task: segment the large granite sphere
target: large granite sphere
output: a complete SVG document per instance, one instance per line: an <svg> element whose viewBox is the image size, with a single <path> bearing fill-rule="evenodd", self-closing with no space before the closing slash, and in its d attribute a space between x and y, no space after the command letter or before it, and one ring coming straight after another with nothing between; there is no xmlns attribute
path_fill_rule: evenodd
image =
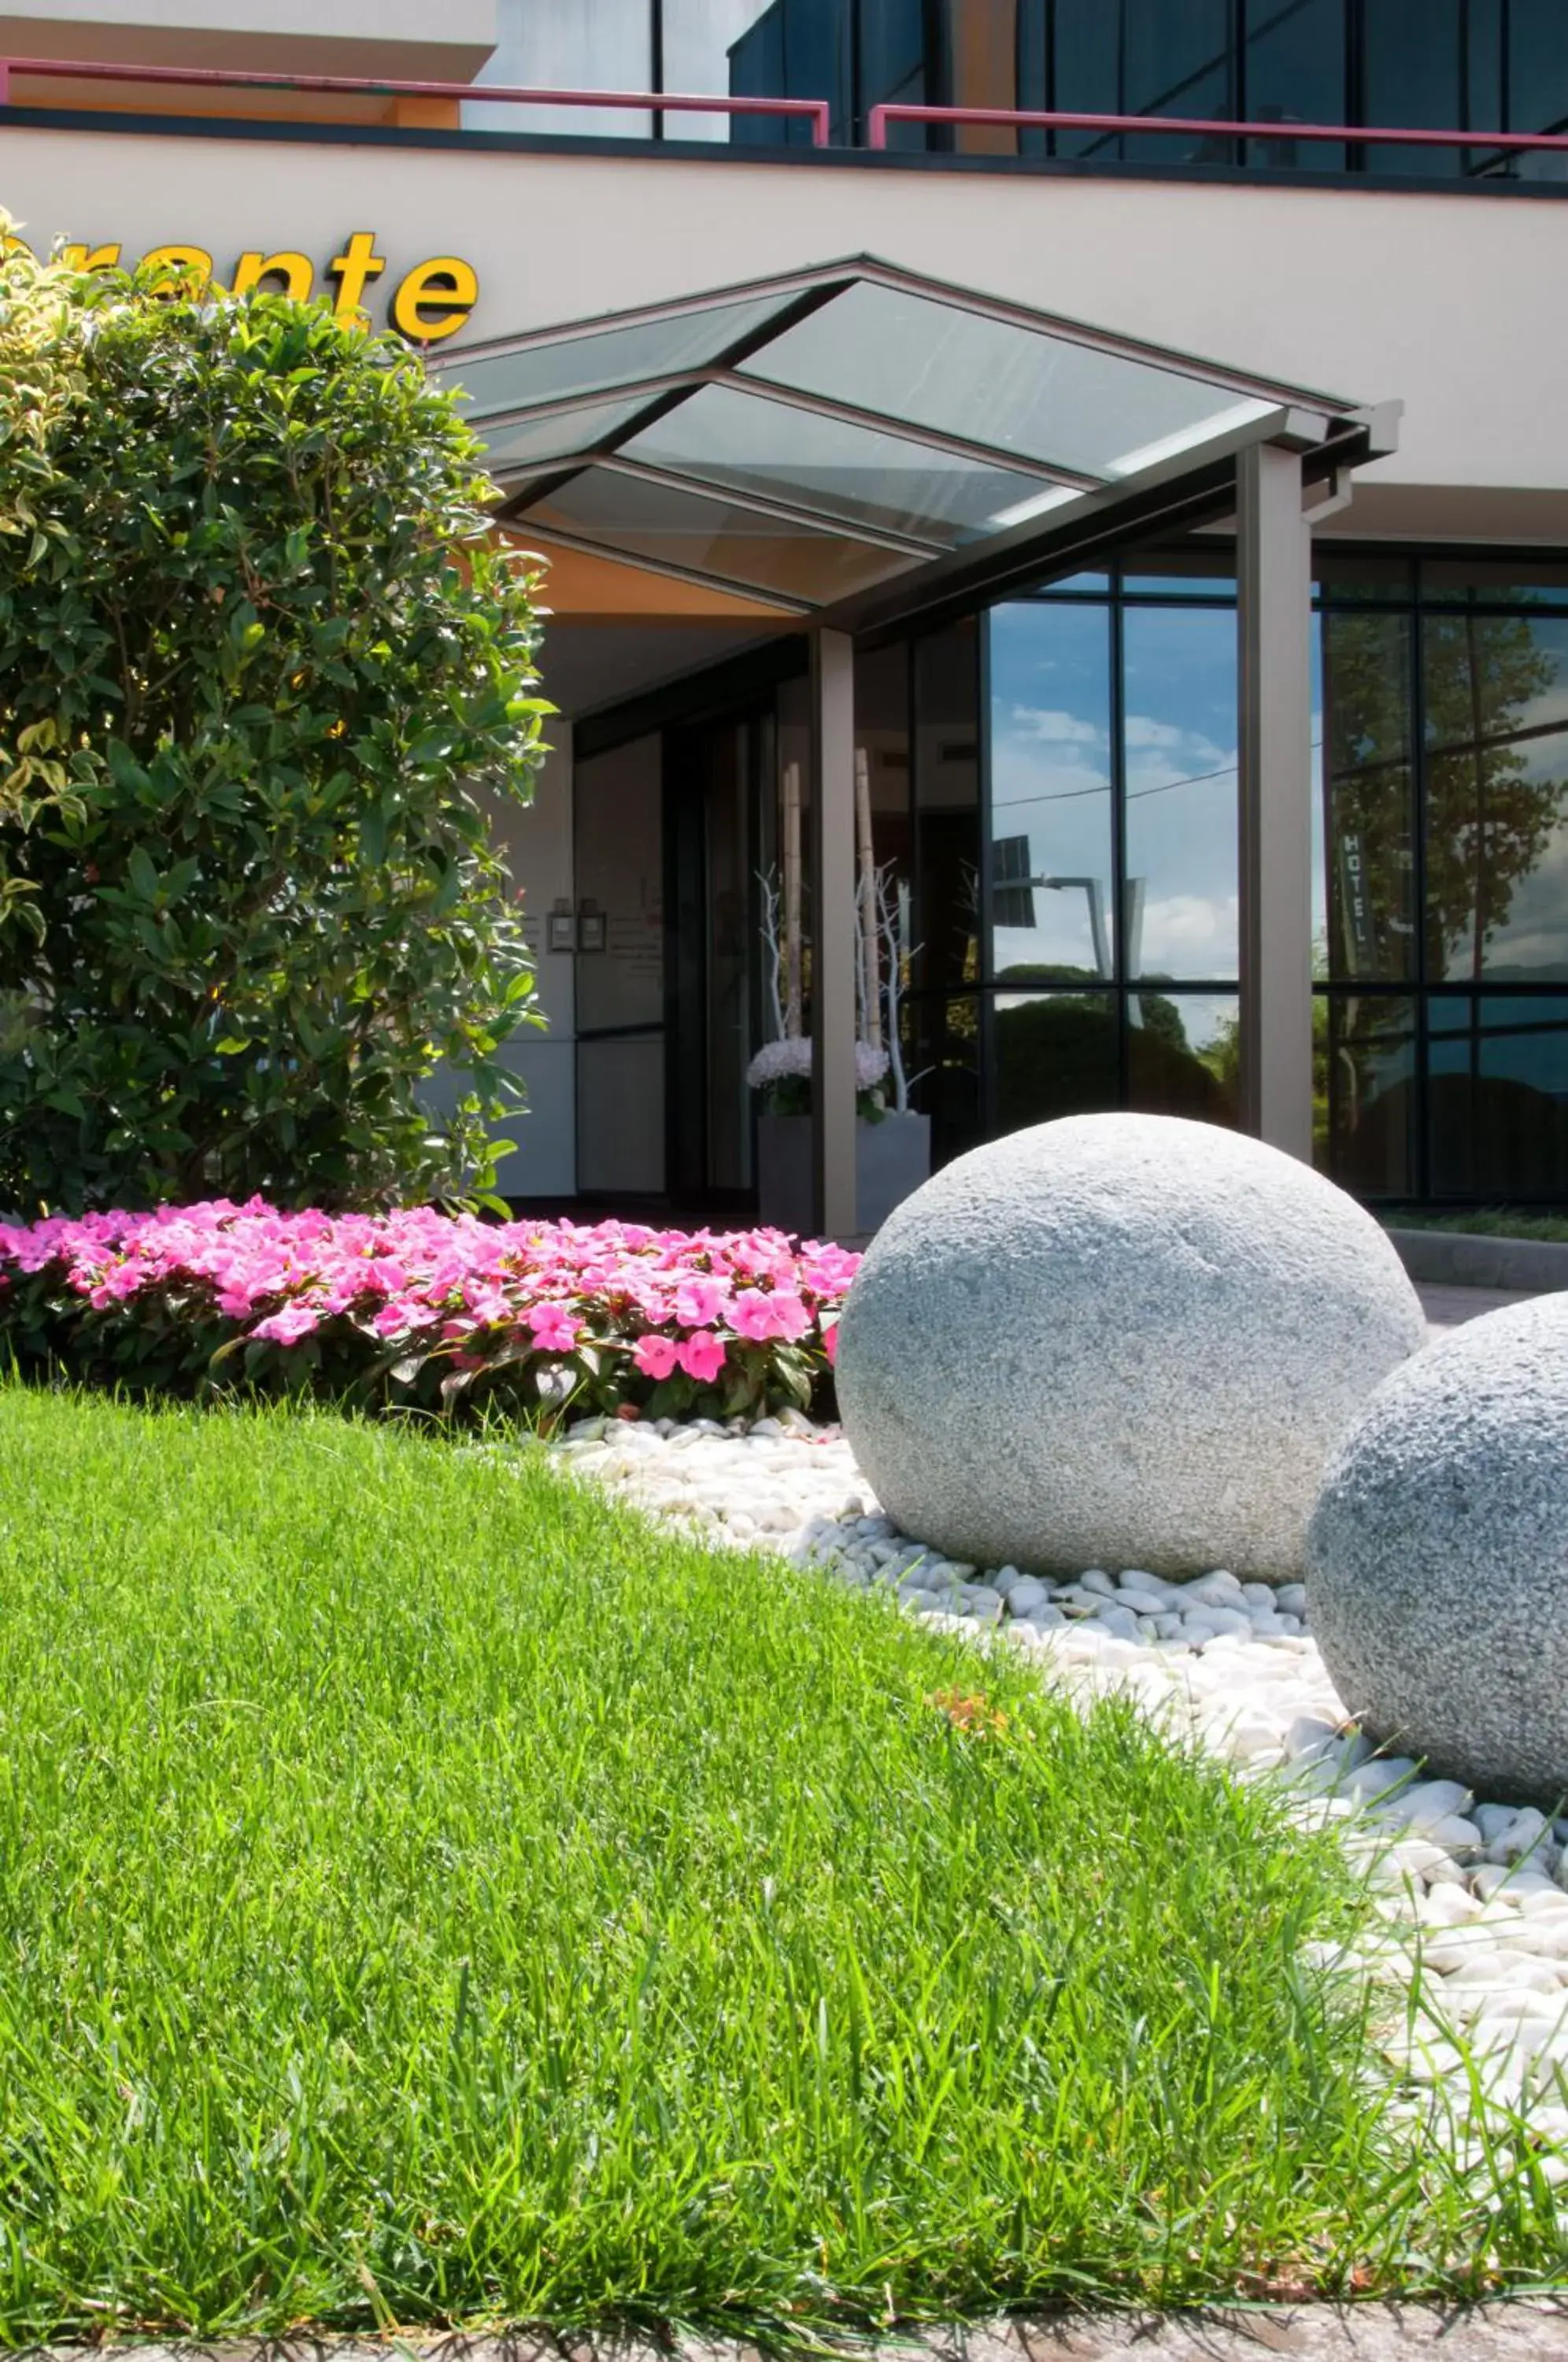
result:
<svg viewBox="0 0 1568 2362"><path fill-rule="evenodd" d="M905 1531L963 1561L1052 1572L1136 1567L1173 1578L1222 1567L1244 1580L1299 1580L1306 1527L1329 1451L1373 1388L1425 1338L1421 1307L1391 1243L1362 1208L1303 1164L1225 1128L1130 1112L1066 1118L993 1142L950 1164L899 1207L873 1241L846 1301L835 1347L838 1398L847 1435L887 1513Z"/></svg>
<svg viewBox="0 0 1568 2362"><path fill-rule="evenodd" d="M1342 1699L1370 1732L1487 1795L1558 1799L1568 1788L1568 1295L1551 1295L1467 1322L1397 1372L1373 1396L1331 1457L1309 1531L1307 1581L1310 1626Z"/></svg>

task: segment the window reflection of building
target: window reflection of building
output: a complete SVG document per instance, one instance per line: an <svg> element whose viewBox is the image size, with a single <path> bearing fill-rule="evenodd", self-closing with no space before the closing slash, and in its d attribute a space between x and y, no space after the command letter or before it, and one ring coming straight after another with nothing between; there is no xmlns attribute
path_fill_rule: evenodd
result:
<svg viewBox="0 0 1568 2362"><path fill-rule="evenodd" d="M1316 1103L1320 1160L1348 1187L1383 1199L1568 1198L1568 569L1348 556L1324 558L1316 622ZM994 611L988 624L991 927L987 979L994 1039L996 1121L1004 1128L1091 1105L1145 1105L1226 1119L1234 1106L1236 1033L1235 756L1224 728L1234 709L1232 588L1217 563L1200 573L1137 563L1115 578L1081 578ZM1118 921L1109 973L1093 950L1087 897L1029 882L1093 876Z"/></svg>
<svg viewBox="0 0 1568 2362"><path fill-rule="evenodd" d="M996 1124L1002 1129L1119 1103L1226 1122L1235 1117L1237 1020L1236 656L1234 587L1220 563L1194 559L1147 574L1083 576L992 611L988 652L991 921L988 970L994 1039Z"/></svg>

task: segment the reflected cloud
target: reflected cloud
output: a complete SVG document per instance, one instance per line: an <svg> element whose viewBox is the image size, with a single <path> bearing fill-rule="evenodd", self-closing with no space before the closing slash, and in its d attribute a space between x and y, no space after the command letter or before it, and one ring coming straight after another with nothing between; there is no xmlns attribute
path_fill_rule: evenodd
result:
<svg viewBox="0 0 1568 2362"><path fill-rule="evenodd" d="M1141 967L1145 976L1169 969L1176 975L1223 975L1234 960L1239 931L1239 898L1177 894L1146 901L1143 913Z"/></svg>
<svg viewBox="0 0 1568 2362"><path fill-rule="evenodd" d="M1104 743L1104 734L1092 723L1064 711L1020 706L1013 707L1010 718L1018 735L1027 740L1055 743L1093 744Z"/></svg>

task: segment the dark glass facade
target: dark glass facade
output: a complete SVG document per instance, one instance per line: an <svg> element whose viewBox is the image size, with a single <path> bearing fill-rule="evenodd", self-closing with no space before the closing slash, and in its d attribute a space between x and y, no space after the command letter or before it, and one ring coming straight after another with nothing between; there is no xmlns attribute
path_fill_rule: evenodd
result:
<svg viewBox="0 0 1568 2362"><path fill-rule="evenodd" d="M1133 556L942 628L856 653L856 875L877 874L906 918L900 1042L913 1105L931 1116L937 1164L999 1133L1068 1114L1123 1107L1226 1123L1237 1120L1240 1023L1236 595L1227 554ZM1320 551L1313 617L1312 776L1315 1156L1356 1195L1383 1205L1568 1205L1568 564ZM746 1061L781 1025L767 1005L763 900L794 868L801 892L798 1022L811 1026L812 738L808 679L793 670L757 690L700 675L679 719L625 741L600 723L578 763L578 881L611 916L607 960L580 964L580 1171L630 1190L627 1143L656 1132L624 1120L633 1099L667 1099L663 1184L687 1202L744 1198L751 1168Z"/></svg>
<svg viewBox="0 0 1568 2362"><path fill-rule="evenodd" d="M837 144L861 141L871 106L894 102L1262 121L1279 128L1249 143L1206 136L1016 131L999 127L893 127L891 145L938 151L1062 158L1112 166L1125 162L1448 177L1562 179L1564 156L1502 157L1485 145L1485 133L1568 128L1568 14L1561 0L513 0L513 26L502 19L504 78L543 84L827 98ZM540 110L539 119L495 115L501 127L795 144L810 142L807 123L670 114L582 116ZM1293 125L1339 124L1476 131L1474 148L1435 149L1373 142L1314 143L1293 135Z"/></svg>
<svg viewBox="0 0 1568 2362"><path fill-rule="evenodd" d="M1314 624L1316 1096L1317 1155L1336 1179L1374 1199L1461 1202L1568 1199L1568 568L1346 557L1323 559ZM1000 1131L1087 1104L1149 1106L1230 1120L1234 1114L1238 1003L1234 590L1217 558L1207 576L1132 566L993 609L988 625L986 866L989 900L977 966L991 1045L989 1123Z"/></svg>

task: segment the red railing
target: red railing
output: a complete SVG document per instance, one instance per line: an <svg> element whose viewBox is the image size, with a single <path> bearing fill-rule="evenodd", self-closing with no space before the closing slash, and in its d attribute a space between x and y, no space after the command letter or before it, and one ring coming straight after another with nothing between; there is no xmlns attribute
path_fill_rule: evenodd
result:
<svg viewBox="0 0 1568 2362"><path fill-rule="evenodd" d="M0 107L13 104L12 77L367 97L436 99L503 105L808 119L816 149L830 145L830 101L813 98L540 88L455 82L35 58L0 58ZM1251 140L1480 149L1494 154L1568 151L1568 134L1439 129L961 106L890 102L871 107L867 117L867 144L872 150L887 150L889 125L896 122L1116 135L1155 134Z"/></svg>
<svg viewBox="0 0 1568 2362"><path fill-rule="evenodd" d="M932 105L891 102L872 107L867 116L867 147L885 150L889 123L896 122L1103 132L1186 134L1236 139L1347 143L1356 145L1405 145L1508 152L1568 150L1568 135L1304 124L1287 120L1261 122L1135 115L1087 114L1057 111Z"/></svg>
<svg viewBox="0 0 1568 2362"><path fill-rule="evenodd" d="M337 75L27 58L0 59L0 106L10 105L13 76L271 91L296 94L431 98L522 105L537 105L811 118L813 146L829 144L830 102L819 99L533 88L454 82L349 77Z"/></svg>

